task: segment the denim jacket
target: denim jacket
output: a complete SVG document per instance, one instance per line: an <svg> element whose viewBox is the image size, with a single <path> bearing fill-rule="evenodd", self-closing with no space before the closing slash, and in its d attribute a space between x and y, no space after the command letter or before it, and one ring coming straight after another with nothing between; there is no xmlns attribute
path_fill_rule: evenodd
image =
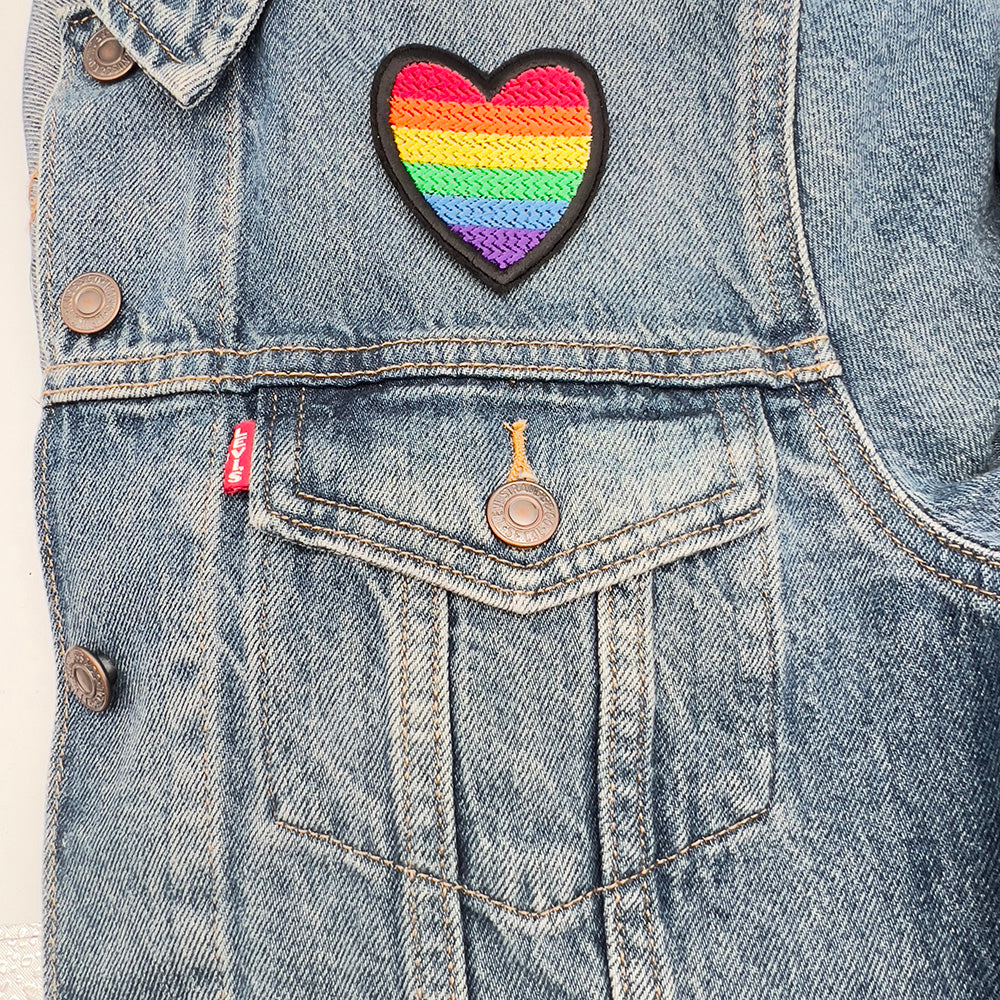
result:
<svg viewBox="0 0 1000 1000"><path fill-rule="evenodd" d="M676 0L655 4L514 0L89 0L36 0L26 63L25 123L34 194L33 273L45 401L36 454L38 527L61 684L54 722L43 879L46 996L51 1000L708 1000L960 1000L1000 996L1000 436L1000 251L994 127L1000 54L1000 17L987 0L877 4L851 0ZM67 324L66 289L93 272L120 290L120 309L95 333ZM106 665L110 699L102 712L81 697L68 653L80 646ZM87 44L105 28L133 70L112 80L94 79Z"/></svg>

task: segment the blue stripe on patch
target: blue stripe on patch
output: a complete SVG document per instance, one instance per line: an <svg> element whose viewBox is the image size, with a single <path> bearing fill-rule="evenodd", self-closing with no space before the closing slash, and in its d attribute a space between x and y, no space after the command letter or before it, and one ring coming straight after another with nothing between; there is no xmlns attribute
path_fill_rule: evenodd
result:
<svg viewBox="0 0 1000 1000"><path fill-rule="evenodd" d="M545 230L550 229L564 213L569 203L561 201L541 201L502 199L488 199L430 194L425 198L441 219L450 226Z"/></svg>

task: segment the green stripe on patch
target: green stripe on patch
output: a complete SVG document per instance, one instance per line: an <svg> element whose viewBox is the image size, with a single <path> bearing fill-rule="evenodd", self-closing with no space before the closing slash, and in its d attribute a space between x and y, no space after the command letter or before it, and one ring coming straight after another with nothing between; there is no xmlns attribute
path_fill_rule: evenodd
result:
<svg viewBox="0 0 1000 1000"><path fill-rule="evenodd" d="M403 164L421 193L464 197L551 201L571 201L582 180L583 170L563 170L463 167L404 162Z"/></svg>

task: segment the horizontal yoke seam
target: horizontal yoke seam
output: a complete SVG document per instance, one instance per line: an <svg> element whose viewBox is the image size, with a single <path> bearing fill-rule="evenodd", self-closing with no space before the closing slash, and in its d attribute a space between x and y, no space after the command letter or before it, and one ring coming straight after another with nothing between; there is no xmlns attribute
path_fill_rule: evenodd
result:
<svg viewBox="0 0 1000 1000"><path fill-rule="evenodd" d="M830 442L826 430L819 417L800 388L794 385L804 406L812 417L825 448L829 459L843 479L849 490L886 537L910 559L921 568L942 580L985 597L995 600L1000 600L1000 593L987 590L952 576L927 562L898 538L886 525L883 519L854 484Z"/></svg>
<svg viewBox="0 0 1000 1000"><path fill-rule="evenodd" d="M333 844L346 853L377 863L412 878L418 878L438 886L443 890L456 891L514 915L532 919L537 919L567 910L588 899L641 879L660 867L678 860L695 849L708 845L764 817L769 810L765 808L736 822L725 828L698 838L672 854L649 863L635 872L609 883L594 887L566 901L538 910L524 909L475 889L432 875L346 843L331 835L300 827L272 817L277 826L290 832Z"/></svg>
<svg viewBox="0 0 1000 1000"><path fill-rule="evenodd" d="M223 356L248 357L266 353L280 353L347 354L382 350L397 346L451 344L515 347L560 347L593 350L619 350L625 352L672 356L688 356L731 352L745 350L767 355L828 340L828 336L818 336L770 348L763 348L753 344L734 344L713 347L705 346L690 348L664 348L630 344L588 343L572 341L439 337L397 339L369 345L320 346L314 345L277 345L244 350L218 347L181 350L153 355L126 358L93 359L84 361L66 362L48 366L42 370L46 373L66 369L133 364L210 354Z"/></svg>
<svg viewBox="0 0 1000 1000"><path fill-rule="evenodd" d="M390 546L345 531L312 524L278 512L265 503L265 509L268 514L296 527L315 532L339 537L425 565L501 593L517 596L531 597L550 592L593 575L627 564L641 557L691 538L719 530L731 525L749 520L760 514L763 508L759 505L743 514L727 518L717 523L675 536L624 557L561 580L554 584L531 590L504 587L403 549Z"/></svg>
<svg viewBox="0 0 1000 1000"><path fill-rule="evenodd" d="M804 372L817 372L840 365L836 360L819 364L775 371L763 368L746 368L700 373L671 373L649 372L626 369L595 369L565 366L545 366L487 363L468 361L451 363L405 363L364 370L332 373L261 371L243 375L191 375L141 383L133 382L98 384L46 390L42 396L51 397L80 392L149 388L194 381L216 384L227 382L241 382L261 378L340 379L381 375L393 371L411 369L429 370L470 368L475 370L528 371L600 375L617 375L666 380L693 380L747 374L755 374L791 378Z"/></svg>

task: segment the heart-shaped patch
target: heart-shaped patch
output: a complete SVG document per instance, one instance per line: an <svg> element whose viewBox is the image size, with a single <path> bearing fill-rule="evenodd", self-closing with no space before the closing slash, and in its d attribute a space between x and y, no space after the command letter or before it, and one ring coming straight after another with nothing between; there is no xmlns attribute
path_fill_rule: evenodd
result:
<svg viewBox="0 0 1000 1000"><path fill-rule="evenodd" d="M544 261L579 223L600 179L607 151L607 121L603 92L591 67L576 54L559 50L536 50L515 58L487 77L456 55L436 48L407 46L388 55L377 71L372 94L373 133L381 161L411 209L461 262L496 290L505 290ZM423 249L411 245L405 252L419 256Z"/></svg>

